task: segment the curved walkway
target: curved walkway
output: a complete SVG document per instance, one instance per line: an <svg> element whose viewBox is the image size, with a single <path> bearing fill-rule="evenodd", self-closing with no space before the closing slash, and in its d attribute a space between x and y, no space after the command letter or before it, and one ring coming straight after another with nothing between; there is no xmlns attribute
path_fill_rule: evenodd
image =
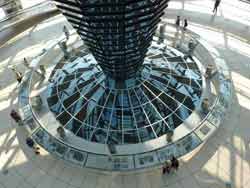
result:
<svg viewBox="0 0 250 188"><path fill-rule="evenodd" d="M36 10L36 8L31 9L24 13L24 15L21 14L17 16L18 21L15 21L17 20L13 18L9 21L10 20L3 21L3 24L7 25L0 28L1 35L0 36L0 47L13 38L17 35L41 22L60 13L60 11L54 7L49 6L49 5L46 4L42 7L38 7L41 9ZM11 20L16 23L10 24L9 25L5 22L10 22ZM45 12L44 10L45 8ZM28 13L28 17L27 15Z"/></svg>
<svg viewBox="0 0 250 188"><path fill-rule="evenodd" d="M8 69L12 66L16 66L18 70L24 72L25 68L22 64L23 57L27 57L28 61L39 54L44 47L62 35L62 28L66 20L60 15L42 22L33 29L27 29L0 48L0 118L1 122L0 131L0 188L81 188L118 188L122 187L137 188L156 188L160 187L181 188L219 188L223 187L250 188L250 131L249 127L250 117L250 56L249 31L250 5L235 0L229 1L223 0L217 16L212 17L211 12L214 3L209 0L200 1L196 0L188 0L184 1L171 1L165 19L173 21L177 14L190 19L189 29L197 33L218 49L219 54L213 54L226 60L231 70L231 75L234 85L234 94L233 107L222 126L214 136L198 151L182 158L179 171L170 175L162 175L160 169L143 172L122 174L116 173L103 173L71 166L62 161L53 158L43 150L40 156L36 156L24 143L26 134L22 127L18 127L9 119L9 111L16 106L16 84L13 73ZM0 32L0 38L4 34Z"/></svg>

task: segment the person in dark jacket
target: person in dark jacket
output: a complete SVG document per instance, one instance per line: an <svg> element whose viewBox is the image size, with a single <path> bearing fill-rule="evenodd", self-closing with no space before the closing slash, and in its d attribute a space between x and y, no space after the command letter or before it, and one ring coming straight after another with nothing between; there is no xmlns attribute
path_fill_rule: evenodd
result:
<svg viewBox="0 0 250 188"><path fill-rule="evenodd" d="M13 120L20 125L21 125L22 120L21 117L18 113L19 112L17 112L13 109L12 108L10 115Z"/></svg>
<svg viewBox="0 0 250 188"><path fill-rule="evenodd" d="M179 167L179 162L177 158L173 156L172 155L171 162L171 167L177 171Z"/></svg>
<svg viewBox="0 0 250 188"><path fill-rule="evenodd" d="M23 77L22 73L18 71L14 68L10 69L15 73L16 79L18 83L22 83L21 82L23 78Z"/></svg>
<svg viewBox="0 0 250 188"><path fill-rule="evenodd" d="M32 148L36 155L39 155L40 154L40 150L39 152L40 148L35 146L35 142L34 141L31 137L27 137L26 139L26 143L28 147Z"/></svg>
<svg viewBox="0 0 250 188"><path fill-rule="evenodd" d="M180 16L177 16L177 18L175 22L175 24L178 28L180 25Z"/></svg>
<svg viewBox="0 0 250 188"><path fill-rule="evenodd" d="M221 0L215 0L215 2L213 11L216 15L217 11L217 10L221 2Z"/></svg>
<svg viewBox="0 0 250 188"><path fill-rule="evenodd" d="M166 160L166 162L163 167L163 174L167 173L168 175L170 173L171 169L171 165L168 160L167 162Z"/></svg>
<svg viewBox="0 0 250 188"><path fill-rule="evenodd" d="M183 27L184 32L185 31L188 25L188 21L185 17Z"/></svg>
<svg viewBox="0 0 250 188"><path fill-rule="evenodd" d="M63 27L63 31L66 38L66 40L68 40L70 35L68 28L64 25Z"/></svg>

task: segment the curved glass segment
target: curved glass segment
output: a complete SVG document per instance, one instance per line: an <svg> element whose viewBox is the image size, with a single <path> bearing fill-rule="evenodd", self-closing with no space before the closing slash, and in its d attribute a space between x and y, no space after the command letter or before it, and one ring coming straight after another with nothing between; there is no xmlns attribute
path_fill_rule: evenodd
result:
<svg viewBox="0 0 250 188"><path fill-rule="evenodd" d="M183 54L171 48L166 49L161 47L154 41L146 57L141 69L141 76L130 80L137 83L131 85L129 79L125 82L118 80L114 80L106 76L100 68L94 57L89 54L76 59L71 63L61 65L57 64L56 73L50 78L55 81L50 85L47 99L50 109L55 114L57 119L65 128L69 130L77 136L89 141L107 144L127 144L143 142L157 138L176 128L186 120L197 106L199 105L202 91L202 78L198 67L195 61L191 59L183 60ZM89 63L82 64L82 58L89 58Z"/></svg>

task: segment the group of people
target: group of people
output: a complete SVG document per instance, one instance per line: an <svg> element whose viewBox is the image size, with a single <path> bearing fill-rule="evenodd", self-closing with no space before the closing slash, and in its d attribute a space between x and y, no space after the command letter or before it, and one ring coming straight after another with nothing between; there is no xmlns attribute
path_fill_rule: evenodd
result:
<svg viewBox="0 0 250 188"><path fill-rule="evenodd" d="M12 109L10 113L10 117L20 126L23 125L23 121L21 116L16 110ZM35 154L40 154L40 148L38 147L37 146L34 141L31 137L27 137L26 139L26 143L28 147L32 148ZM17 81L19 84L22 82L23 78L23 74L20 70L19 72L16 67L12 67L11 69L14 73ZM45 78L46 70L44 65L39 65L39 71L35 70L36 74L37 73L44 78ZM64 139L65 139L65 132L63 128L61 127L59 127L57 131L60 137ZM66 40L68 40L70 35L69 30L68 30L65 25L63 28L63 31L66 37ZM26 68L31 69L29 61L24 56L23 63L23 64ZM67 49L66 44L67 43L63 44L63 48ZM44 49L43 52L44 54Z"/></svg>
<svg viewBox="0 0 250 188"><path fill-rule="evenodd" d="M178 29L181 25L181 20L180 16L177 16L177 20L176 18L175 24L177 27ZM185 18L183 21L183 30L185 31L188 25L188 20Z"/></svg>
<svg viewBox="0 0 250 188"><path fill-rule="evenodd" d="M10 113L11 118L16 122L19 126L23 124L22 121L22 119L19 113L13 109L12 109Z"/></svg>
<svg viewBox="0 0 250 188"><path fill-rule="evenodd" d="M31 137L27 137L26 139L26 143L28 147L32 148L35 154L38 155L40 154L40 148L37 146L36 145L32 138ZM23 121L20 114L15 110L13 108L10 113L11 118L20 126L23 125Z"/></svg>
<svg viewBox="0 0 250 188"><path fill-rule="evenodd" d="M35 154L38 155L40 154L40 148L39 148L31 137L27 137L26 140L26 145L31 148L32 148Z"/></svg>
<svg viewBox="0 0 250 188"><path fill-rule="evenodd" d="M29 148L33 149L34 153L37 155L41 154L40 153L40 149L35 142L31 137L27 137L26 140L26 144ZM21 116L16 110L12 109L10 113L11 118L20 126L23 125L23 121ZM66 138L66 134L64 128L61 126L60 125L57 129L57 132L60 138L65 140Z"/></svg>
<svg viewBox="0 0 250 188"><path fill-rule="evenodd" d="M166 161L164 165L163 164L162 173L165 174L170 174L172 170L177 171L179 168L179 162L177 158L173 156L172 156L170 161Z"/></svg>
<svg viewBox="0 0 250 188"><path fill-rule="evenodd" d="M216 14L219 6L221 2L221 0L215 0L213 11L214 14ZM181 25L181 20L180 16L177 16L177 18L175 22L175 25L179 28ZM186 17L183 21L183 30L185 31L188 25L188 21Z"/></svg>
<svg viewBox="0 0 250 188"><path fill-rule="evenodd" d="M163 174L167 173L168 175L172 170L177 171L179 167L179 162L177 158L173 156L172 156L171 160L166 162L163 167ZM38 148L32 138L28 137L26 140L26 144L34 150L35 154L40 154L39 147ZM13 109L10 114L11 118L19 125L22 125L22 119L19 113ZM15 68L12 68L12 70L15 74L17 82L20 84L23 78L23 74ZM63 128L64 127L58 127L57 131L60 137L64 139L66 136L65 132ZM192 40L189 44L189 52L188 56L191 56L195 47L195 45ZM60 43L59 45L61 49L65 52L65 56L68 56L66 42L64 43ZM70 33L66 26L64 26L63 29L64 35L65 33L66 41L70 40L69 39ZM215 2L213 12L216 13L219 6L221 2L221 0L215 0ZM44 76L46 72L44 65L39 65L40 71L40 75L44 77ZM179 28L181 25L181 20L180 16L177 16L177 18L175 22L175 25ZM183 21L183 30L185 31L188 25L188 20L185 18ZM29 63L25 57L24 60L24 65L29 68ZM162 34L163 32L163 26L162 28Z"/></svg>
<svg viewBox="0 0 250 188"><path fill-rule="evenodd" d="M23 73L21 71L17 70L17 68L16 67L12 67L11 69L15 75L16 79L19 85L22 82L23 78ZM41 76L43 78L45 78L46 70L44 65L39 65L39 71L35 70L35 72ZM28 60L25 58L24 57L23 64L24 66L29 69L32 69L29 64Z"/></svg>
<svg viewBox="0 0 250 188"><path fill-rule="evenodd" d="M23 120L20 114L16 110L12 109L10 113L10 117L14 120L17 125L22 126L23 124ZM26 137L26 143L28 147L32 148L35 154L38 155L40 154L40 148L36 146L36 145L32 138L28 137L27 139ZM14 67L11 68L11 69L14 73L17 81L19 85L22 82L23 78L23 73L19 71ZM45 78L46 70L44 65L40 65L39 68L39 73L36 69L35 72L38 73L41 77ZM23 60L23 65L29 69L32 69L29 64L28 60L25 57Z"/></svg>

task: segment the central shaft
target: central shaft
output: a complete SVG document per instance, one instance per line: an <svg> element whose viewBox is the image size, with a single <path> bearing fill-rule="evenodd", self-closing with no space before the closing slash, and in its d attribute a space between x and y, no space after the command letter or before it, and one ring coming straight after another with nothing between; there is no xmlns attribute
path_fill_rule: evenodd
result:
<svg viewBox="0 0 250 188"><path fill-rule="evenodd" d="M115 79L116 80L125 80L134 77L138 71L144 60L147 50L150 45L158 23L160 22L160 17L164 14L164 10L167 6L168 0L92 0L76 1L73 4L73 1L58 0L56 1L64 3L57 6L62 9L64 14L72 24L92 53L100 66L106 75ZM69 3L71 6L75 5L73 9L68 7Z"/></svg>

